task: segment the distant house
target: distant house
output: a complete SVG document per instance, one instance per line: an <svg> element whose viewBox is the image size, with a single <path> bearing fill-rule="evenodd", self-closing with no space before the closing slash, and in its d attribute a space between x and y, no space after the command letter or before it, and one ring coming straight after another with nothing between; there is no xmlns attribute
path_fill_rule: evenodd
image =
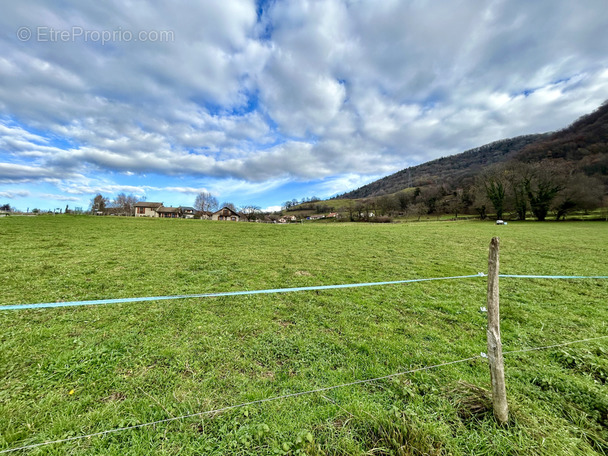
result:
<svg viewBox="0 0 608 456"><path fill-rule="evenodd" d="M339 213L335 212L332 212L327 215L327 218L339 218Z"/></svg>
<svg viewBox="0 0 608 456"><path fill-rule="evenodd" d="M292 215L293 216L285 216L281 217L278 221L278 223L286 223L295 222L297 221L297 217Z"/></svg>
<svg viewBox="0 0 608 456"><path fill-rule="evenodd" d="M240 217L238 213L227 207L223 207L223 208L219 210L212 214L211 219L214 220L237 221L239 221Z"/></svg>
<svg viewBox="0 0 608 456"><path fill-rule="evenodd" d="M135 209L135 217L159 217L158 209L162 207L162 203L154 202L138 202L134 205Z"/></svg>
<svg viewBox="0 0 608 456"><path fill-rule="evenodd" d="M196 211L193 207L189 207L181 206L178 209L179 213L182 218L186 218L191 219L195 217Z"/></svg>
<svg viewBox="0 0 608 456"><path fill-rule="evenodd" d="M180 213L179 208L175 207L166 207L162 206L157 209L158 217L163 218L178 218L180 217Z"/></svg>

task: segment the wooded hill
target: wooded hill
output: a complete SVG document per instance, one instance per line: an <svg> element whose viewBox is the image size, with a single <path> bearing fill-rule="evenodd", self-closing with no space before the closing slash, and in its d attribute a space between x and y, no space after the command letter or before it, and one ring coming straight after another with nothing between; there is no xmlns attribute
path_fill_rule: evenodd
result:
<svg viewBox="0 0 608 456"><path fill-rule="evenodd" d="M530 164L540 162L544 160L565 162L571 170L583 172L585 175L599 178L604 184L608 184L608 101L592 113L584 116L558 132L523 136L497 141L453 156L441 158L416 166L405 169L352 191L338 196L333 199L359 199L392 194L408 188L422 188L436 186L442 186L447 189L466 188L474 185L479 176L494 165L518 162Z"/></svg>
<svg viewBox="0 0 608 456"><path fill-rule="evenodd" d="M569 126L557 132L523 136L498 141L455 155L408 168L352 191L323 202L290 201L284 208L291 211L314 210L318 212L337 211L348 214L347 219L354 221L390 221L392 216L421 217L432 215L451 214L456 218L462 214L477 214L483 219L489 216L514 220L524 220L531 215L538 220L545 220L550 214L561 220L575 211L587 214L600 207L608 218L608 101L592 113L582 117Z"/></svg>
<svg viewBox="0 0 608 456"><path fill-rule="evenodd" d="M408 188L420 188L442 184L461 186L473 183L475 177L487 166L513 159L517 152L541 139L549 136L545 134L536 134L501 140L451 156L441 158L402 170L354 190L335 197L334 199L356 199L374 197L395 193Z"/></svg>

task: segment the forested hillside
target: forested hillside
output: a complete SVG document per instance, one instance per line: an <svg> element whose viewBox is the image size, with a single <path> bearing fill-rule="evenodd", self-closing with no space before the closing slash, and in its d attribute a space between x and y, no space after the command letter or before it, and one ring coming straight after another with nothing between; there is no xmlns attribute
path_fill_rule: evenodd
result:
<svg viewBox="0 0 608 456"><path fill-rule="evenodd" d="M542 140L532 143L515 154L515 159L526 163L535 163L546 159L555 160L561 159L571 163L579 170L590 176L603 177L604 183L608 183L606 179L608 175L608 100L598 109L592 113L582 117L568 127L552 134Z"/></svg>
<svg viewBox="0 0 608 456"><path fill-rule="evenodd" d="M608 176L608 101L594 112L582 117L569 126L557 132L522 136L501 140L452 156L442 158L405 169L352 191L341 195L335 198L357 199L391 194L407 188L442 184L452 186L466 186L472 184L476 176L489 166L513 160L532 163L547 159L562 159L576 164L576 168L582 170L588 175Z"/></svg>
<svg viewBox="0 0 608 456"><path fill-rule="evenodd" d="M525 147L547 137L547 134L536 134L501 140L455 155L438 159L405 169L335 198L342 198L355 199L379 196L394 193L410 187L422 187L439 184L464 185L473 181L476 175L480 173L486 166L506 161L513 158L517 152L521 151Z"/></svg>
<svg viewBox="0 0 608 456"><path fill-rule="evenodd" d="M580 118L569 126L557 132L524 136L498 141L455 155L408 168L335 198L357 200L358 207L350 214L373 214L388 215L413 214L420 216L428 214L478 214L484 219L489 213L499 218L506 216L517 219L524 219L532 215L541 221L553 213L558 220L575 211L587 211L607 206L606 196L608 188L608 101L595 111Z"/></svg>

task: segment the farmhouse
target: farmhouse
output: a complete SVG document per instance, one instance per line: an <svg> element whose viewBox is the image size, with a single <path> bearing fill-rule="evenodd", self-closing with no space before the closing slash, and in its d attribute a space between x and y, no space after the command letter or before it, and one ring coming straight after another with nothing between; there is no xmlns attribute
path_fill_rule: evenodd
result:
<svg viewBox="0 0 608 456"><path fill-rule="evenodd" d="M154 202L138 202L134 205L135 209L135 217L159 217L158 209L162 207L162 203Z"/></svg>
<svg viewBox="0 0 608 456"><path fill-rule="evenodd" d="M162 206L157 209L158 217L165 218L179 218L180 216L179 208L173 207L166 207Z"/></svg>
<svg viewBox="0 0 608 456"><path fill-rule="evenodd" d="M211 219L214 220L237 221L241 220L239 214L233 210L227 207L223 207L223 208L219 210L212 214Z"/></svg>

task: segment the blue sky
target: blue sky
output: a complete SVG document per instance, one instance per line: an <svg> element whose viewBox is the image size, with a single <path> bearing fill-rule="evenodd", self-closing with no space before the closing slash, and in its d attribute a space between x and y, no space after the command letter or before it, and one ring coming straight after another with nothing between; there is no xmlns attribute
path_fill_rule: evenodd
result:
<svg viewBox="0 0 608 456"><path fill-rule="evenodd" d="M0 202L20 209L86 207L97 192L111 199L121 191L170 205L192 205L198 192L209 191L220 201L271 208L293 198L333 196L401 169L507 137L559 129L608 100L608 54L605 46L608 15L604 0L544 0L382 1L362 0L284 1L208 0L204 1L98 2L32 0L4 5L0 25Z"/></svg>

